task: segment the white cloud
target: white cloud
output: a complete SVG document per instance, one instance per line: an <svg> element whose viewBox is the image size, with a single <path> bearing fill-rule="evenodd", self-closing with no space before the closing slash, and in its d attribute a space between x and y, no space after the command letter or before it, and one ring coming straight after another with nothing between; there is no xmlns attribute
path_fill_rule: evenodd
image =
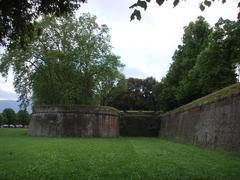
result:
<svg viewBox="0 0 240 180"><path fill-rule="evenodd" d="M3 90L0 88L0 100L17 100L18 99L16 93L15 92L11 92Z"/></svg>
<svg viewBox="0 0 240 180"><path fill-rule="evenodd" d="M185 1L181 1L177 7L173 9L172 1L165 2L161 8L153 1L146 12L142 11L142 20L137 22L137 20L130 22L130 15L132 10L127 8L138 0L123 0L119 1L107 0L91 0L77 11L77 15L83 12L90 12L98 17L98 22L102 24L107 24L111 29L112 44L116 54L121 56L121 60L126 66L124 72L128 77L133 76L143 78L150 76L152 76L159 80L165 75L170 65L172 56L178 45L181 44L181 38L183 34L183 27L188 25L189 21L195 21L198 16L200 15L204 16L211 25L214 25L220 17L236 20L238 11L237 6L238 0L227 1L223 6L220 1L215 1L212 7L208 8L203 12L200 11L198 3L204 0ZM14 92L12 84L12 78L11 76L7 83L3 83L0 78L0 88L10 92Z"/></svg>
<svg viewBox="0 0 240 180"><path fill-rule="evenodd" d="M4 90L5 91L11 92L15 92L13 85L13 73L14 72L10 71L8 76L7 79L0 76L0 89Z"/></svg>

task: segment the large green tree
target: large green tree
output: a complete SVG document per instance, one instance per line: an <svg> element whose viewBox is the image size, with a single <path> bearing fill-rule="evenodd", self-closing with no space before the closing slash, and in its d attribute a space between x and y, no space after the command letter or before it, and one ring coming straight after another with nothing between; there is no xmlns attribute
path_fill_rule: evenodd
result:
<svg viewBox="0 0 240 180"><path fill-rule="evenodd" d="M123 110L127 110L128 107L126 106L125 97L127 93L128 87L128 83L127 78L126 80L124 76L122 76L122 78L117 84L114 88L112 88L110 92L108 94L106 100L106 105L115 107L116 108Z"/></svg>
<svg viewBox="0 0 240 180"><path fill-rule="evenodd" d="M99 98L100 96L100 105L110 105L110 102L116 97L120 95L124 92L126 91L127 87L127 82L124 75L123 74L119 74L116 79L113 79L114 76L109 76L108 79L105 80L100 83L99 88L103 90L100 91Z"/></svg>
<svg viewBox="0 0 240 180"><path fill-rule="evenodd" d="M30 116L27 110L19 110L16 115L17 117L17 124L26 125L28 125L30 121Z"/></svg>
<svg viewBox="0 0 240 180"><path fill-rule="evenodd" d="M210 93L217 90L229 85L237 82L236 73L236 66L240 61L240 49L239 51L240 43L240 26L239 22L232 21L228 20L223 20L221 17L216 24L213 31L209 37L208 46L203 50L201 52L197 58L196 62L194 66L179 86L177 95L179 99L183 99L188 100L190 96L196 98Z"/></svg>
<svg viewBox="0 0 240 180"><path fill-rule="evenodd" d="M173 56L173 61L167 74L157 86L156 89L156 96L158 100L158 108L164 111L167 111L172 109L215 91L226 86L237 82L236 73L235 74L236 68L240 61L240 23L233 21L220 19L212 29L203 18L200 16L196 22L191 22L185 29L183 37L183 45L180 45Z"/></svg>
<svg viewBox="0 0 240 180"><path fill-rule="evenodd" d="M177 100L175 96L176 87L171 85L170 86L168 82L167 81L165 76L160 82L156 85L154 93L155 93L156 103L156 109L164 112L168 111L172 109L173 109L178 106L178 104Z"/></svg>
<svg viewBox="0 0 240 180"><path fill-rule="evenodd" d="M207 47L209 39L209 36L212 31L209 25L201 15L195 22L190 22L189 25L184 28L184 32L182 40L182 45L179 45L177 50L175 52L172 59L173 61L166 75L156 89L156 94L158 101L158 107L165 111L172 109L182 104L186 103L186 101L182 99L178 98L177 94L179 87L181 83L185 78L189 72L194 66L196 62L197 58L201 51ZM188 102L195 98L189 96L189 97Z"/></svg>
<svg viewBox="0 0 240 180"><path fill-rule="evenodd" d="M17 118L16 119L16 114L14 110L10 108L7 108L3 110L2 114L3 120L3 124L8 124L8 125L12 124L16 124Z"/></svg>
<svg viewBox="0 0 240 180"><path fill-rule="evenodd" d="M96 22L96 17L89 14L83 14L77 19L73 16L68 15L60 18L52 17L44 17L39 23L35 25L34 38L28 42L24 49L17 41L13 41L1 59L0 64L0 70L5 77L10 67L12 67L15 74L14 83L16 91L19 95L19 98L25 105L32 94L34 104L99 104L105 95L112 87L116 85L121 76L120 69L124 66L119 62L119 57L111 52L112 48L110 44L109 28L105 25L98 25Z"/></svg>
<svg viewBox="0 0 240 180"><path fill-rule="evenodd" d="M127 84L125 84L123 80L118 86L117 86L120 90L122 86L126 88L122 88L122 92L118 90L118 93L116 93L116 90L111 92L112 93L110 97L109 96L109 101L108 105L115 107L122 110L156 110L156 102L154 90L157 83L156 79L152 77L145 78L147 79L129 78L127 80Z"/></svg>

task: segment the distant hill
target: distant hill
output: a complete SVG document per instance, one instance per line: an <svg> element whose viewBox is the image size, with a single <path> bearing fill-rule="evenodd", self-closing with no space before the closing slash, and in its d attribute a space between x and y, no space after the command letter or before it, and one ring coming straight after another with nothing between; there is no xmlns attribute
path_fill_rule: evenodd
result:
<svg viewBox="0 0 240 180"><path fill-rule="evenodd" d="M0 100L0 112L1 112L6 108L11 108L16 112L20 111L19 110L19 105L20 103L16 101L10 100ZM32 112L31 106L30 106L27 108L28 112Z"/></svg>

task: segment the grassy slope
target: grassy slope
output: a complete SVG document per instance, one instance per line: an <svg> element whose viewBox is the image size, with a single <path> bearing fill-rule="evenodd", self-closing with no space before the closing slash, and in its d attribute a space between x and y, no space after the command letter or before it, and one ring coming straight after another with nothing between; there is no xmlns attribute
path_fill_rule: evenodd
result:
<svg viewBox="0 0 240 180"><path fill-rule="evenodd" d="M236 83L236 84L231 85L215 92L203 97L193 101L185 105L181 106L180 107L166 113L166 114L170 113L177 112L193 108L193 107L197 107L210 103L217 101L226 97L231 96L238 94L240 94L240 83Z"/></svg>
<svg viewBox="0 0 240 180"><path fill-rule="evenodd" d="M176 143L156 138L119 138L115 139L79 138L60 138L28 137L25 129L0 129L0 179L94 179L172 179L192 179L196 178L201 179L236 179L240 177L240 156L222 151L218 151L200 148L192 145Z"/></svg>

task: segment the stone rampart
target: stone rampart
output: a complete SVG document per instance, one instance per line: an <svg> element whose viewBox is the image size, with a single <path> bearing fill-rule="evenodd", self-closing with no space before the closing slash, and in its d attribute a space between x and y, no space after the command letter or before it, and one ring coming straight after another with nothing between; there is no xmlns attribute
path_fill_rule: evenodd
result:
<svg viewBox="0 0 240 180"><path fill-rule="evenodd" d="M196 144L213 147L218 147L223 148L227 150L240 152L240 93L237 93L217 100L217 101L205 104L205 105L193 107L185 110L169 112L161 116L161 124L160 135L164 137L183 140Z"/></svg>
<svg viewBox="0 0 240 180"><path fill-rule="evenodd" d="M119 136L119 131L118 112L116 109L109 107L102 107L80 106L37 106L33 108L32 119L30 123L29 130L29 134L35 136L60 136L83 137L115 137Z"/></svg>
<svg viewBox="0 0 240 180"><path fill-rule="evenodd" d="M71 106L38 106L33 108L33 113L29 128L29 134L36 136L44 136L99 137L135 136L162 137L187 141L194 144L198 144L211 147L217 147L232 151L240 152L240 85L236 84L220 91L209 95L179 108L162 115L157 112L144 112L139 111L131 112L120 112L114 108L108 107Z"/></svg>

